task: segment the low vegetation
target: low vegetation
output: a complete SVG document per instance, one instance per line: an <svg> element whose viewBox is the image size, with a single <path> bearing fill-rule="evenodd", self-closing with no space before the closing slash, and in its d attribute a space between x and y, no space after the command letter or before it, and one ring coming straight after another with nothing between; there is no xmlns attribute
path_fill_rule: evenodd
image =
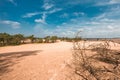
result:
<svg viewBox="0 0 120 80"><path fill-rule="evenodd" d="M96 43L91 44L88 46L89 41L84 40L75 42L74 41L73 54L72 64L69 64L69 66L72 70L71 74L72 73L73 73L71 77L70 76L70 80L120 80L120 51L116 51L111 49L111 44L114 45L114 43L110 41L106 40L99 42L101 43L94 44Z"/></svg>
<svg viewBox="0 0 120 80"><path fill-rule="evenodd" d="M58 41L66 41L71 42L75 40L76 42L76 39L77 38L60 37L54 36L47 36L43 38L39 38L34 36L35 35L25 36L23 34L19 34L11 35L7 33L0 33L0 46L13 45L17 45L31 43L54 43ZM77 40L81 40L81 38L78 38Z"/></svg>

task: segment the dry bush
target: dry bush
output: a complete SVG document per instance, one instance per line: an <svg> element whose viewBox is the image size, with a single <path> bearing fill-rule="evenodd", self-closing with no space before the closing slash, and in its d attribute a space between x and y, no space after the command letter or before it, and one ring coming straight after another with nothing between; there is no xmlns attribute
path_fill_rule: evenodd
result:
<svg viewBox="0 0 120 80"><path fill-rule="evenodd" d="M111 48L110 41L106 40L105 40L100 43L96 44L92 44L87 47L87 43L89 43L85 40L83 40L79 42L74 42L73 51L74 49L73 54L73 58L71 66L70 64L69 66L73 69L74 75L78 75L74 78L76 79L70 79L73 80L120 80L120 52L118 51L111 50ZM95 54L91 54L92 53L96 53ZM92 55L87 55L90 54Z"/></svg>

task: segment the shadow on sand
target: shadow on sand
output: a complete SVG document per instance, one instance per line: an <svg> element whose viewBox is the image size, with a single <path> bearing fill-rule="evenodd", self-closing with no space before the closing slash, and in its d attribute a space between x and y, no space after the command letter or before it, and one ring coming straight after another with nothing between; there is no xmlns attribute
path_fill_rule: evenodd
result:
<svg viewBox="0 0 120 80"><path fill-rule="evenodd" d="M37 55L37 52L41 52L37 50L35 51L30 51L16 52L2 53L0 55L0 76L2 76L2 75L11 71L13 70L11 69L9 68L15 64L19 63L19 60L23 59L24 57L33 55Z"/></svg>

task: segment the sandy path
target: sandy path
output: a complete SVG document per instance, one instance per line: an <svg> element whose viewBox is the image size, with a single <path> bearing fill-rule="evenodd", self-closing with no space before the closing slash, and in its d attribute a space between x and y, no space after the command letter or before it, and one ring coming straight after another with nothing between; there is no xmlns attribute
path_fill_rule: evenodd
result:
<svg viewBox="0 0 120 80"><path fill-rule="evenodd" d="M17 46L13 46L3 47L0 48L0 53L1 63L0 63L3 67L1 71L2 71L0 76L0 80L63 80L65 78L64 71L66 64L63 62L69 61L71 57L71 55L72 43L64 42L58 42L60 43L43 44L29 44Z"/></svg>

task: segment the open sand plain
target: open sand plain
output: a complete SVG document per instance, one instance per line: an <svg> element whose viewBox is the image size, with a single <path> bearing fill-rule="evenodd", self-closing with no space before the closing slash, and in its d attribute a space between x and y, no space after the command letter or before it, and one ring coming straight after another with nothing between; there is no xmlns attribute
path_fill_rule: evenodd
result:
<svg viewBox="0 0 120 80"><path fill-rule="evenodd" d="M17 46L13 46L1 47L0 50L0 80L59 80L60 78L62 79L65 77L64 72L63 74L66 65L65 63L66 61L69 62L69 60L71 57L72 50L71 52L72 47L72 43L66 42L60 42L58 43L53 43L35 44L28 44Z"/></svg>
<svg viewBox="0 0 120 80"><path fill-rule="evenodd" d="M59 42L55 43L51 43L35 44L27 44L16 46L14 46L0 47L0 80L64 80L66 78L67 72L66 63L70 63L70 61L72 57L72 51L73 43L67 42ZM120 50L120 45L118 44L115 45L117 46L112 47L113 49ZM92 43L94 43L93 41Z"/></svg>

